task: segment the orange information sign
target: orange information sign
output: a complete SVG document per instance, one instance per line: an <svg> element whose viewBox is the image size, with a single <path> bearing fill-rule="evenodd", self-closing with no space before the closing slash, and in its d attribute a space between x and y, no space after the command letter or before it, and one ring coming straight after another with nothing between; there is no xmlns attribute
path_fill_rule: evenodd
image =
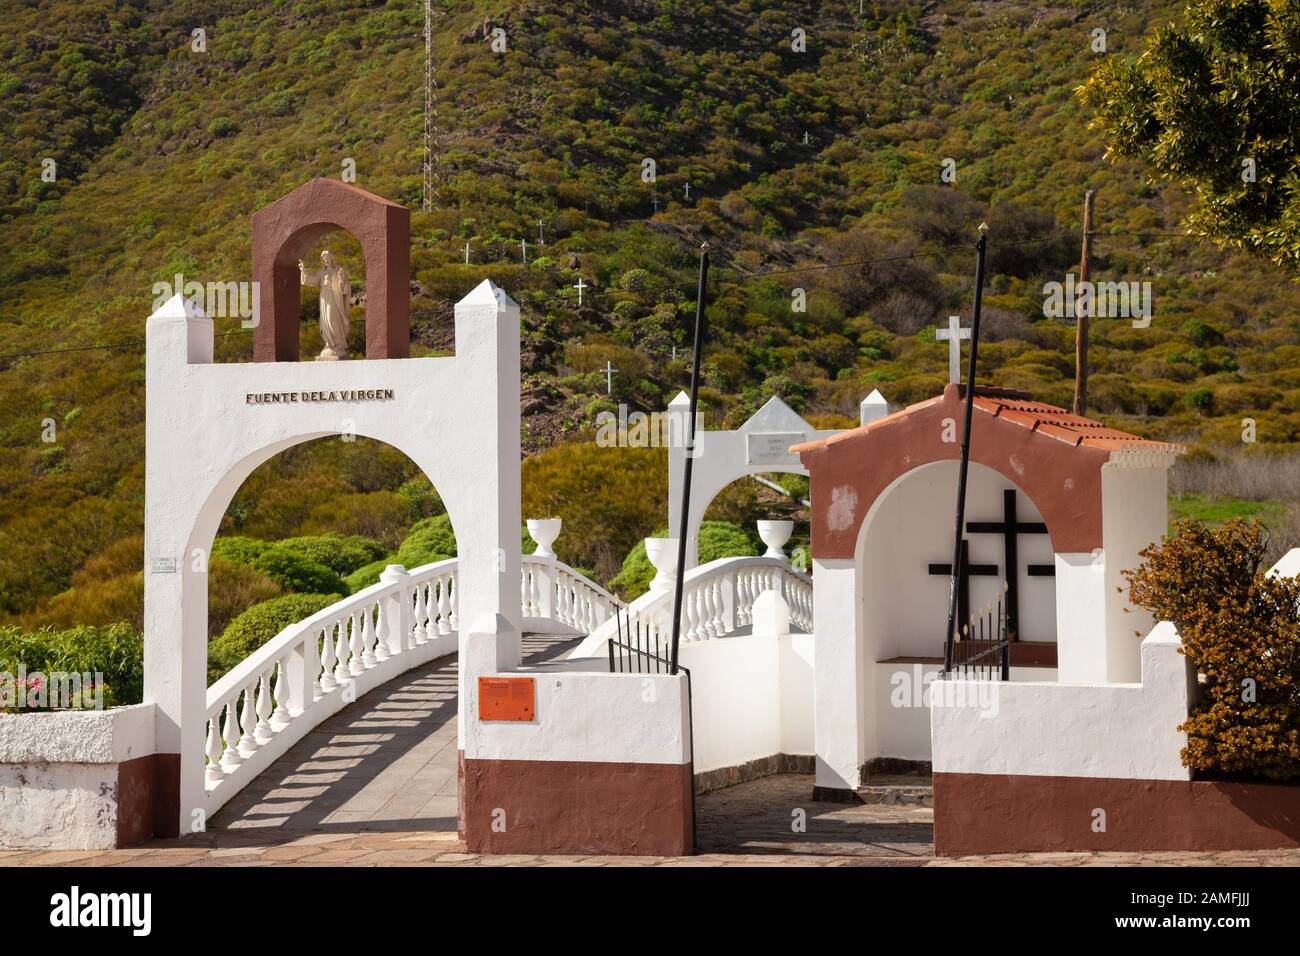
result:
<svg viewBox="0 0 1300 956"><path fill-rule="evenodd" d="M478 685L479 719L485 721L531 721L535 713L535 698L534 679L530 677L479 677Z"/></svg>

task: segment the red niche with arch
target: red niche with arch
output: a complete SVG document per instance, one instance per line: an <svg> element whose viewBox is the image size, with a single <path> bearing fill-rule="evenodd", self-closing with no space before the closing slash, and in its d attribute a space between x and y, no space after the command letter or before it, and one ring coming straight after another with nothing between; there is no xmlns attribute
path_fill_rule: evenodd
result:
<svg viewBox="0 0 1300 956"><path fill-rule="evenodd" d="M299 360L299 275L297 263L323 235L340 230L349 232L358 240L364 253L367 298L365 358L375 359L409 357L410 324L410 211L405 207L343 182L317 177L252 215L253 279L260 284L261 306L259 323L254 331L254 361L264 362Z"/></svg>

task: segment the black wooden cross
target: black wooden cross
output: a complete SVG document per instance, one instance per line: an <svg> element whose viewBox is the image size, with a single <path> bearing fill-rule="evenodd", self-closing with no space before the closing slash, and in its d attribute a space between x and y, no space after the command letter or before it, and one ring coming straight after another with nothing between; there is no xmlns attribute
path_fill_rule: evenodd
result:
<svg viewBox="0 0 1300 956"><path fill-rule="evenodd" d="M963 540L961 546L960 569L958 579L958 613L957 628L964 626L970 621L969 577L973 575L978 576L995 576L999 573L996 565L970 565L968 553L968 542ZM952 572L950 563L928 564L928 574L950 577Z"/></svg>
<svg viewBox="0 0 1300 956"><path fill-rule="evenodd" d="M1004 559L1006 571L1006 615L1009 640L1018 640L1018 572L1017 539L1019 534L1047 534L1046 524L1039 522L1022 522L1017 520L1016 492L1012 489L1006 489L1003 494L1004 506L1004 517L1002 522L984 522L970 521L966 523L966 533L996 533L1004 535ZM1054 576L1054 565L1031 565L1026 568L1030 576Z"/></svg>

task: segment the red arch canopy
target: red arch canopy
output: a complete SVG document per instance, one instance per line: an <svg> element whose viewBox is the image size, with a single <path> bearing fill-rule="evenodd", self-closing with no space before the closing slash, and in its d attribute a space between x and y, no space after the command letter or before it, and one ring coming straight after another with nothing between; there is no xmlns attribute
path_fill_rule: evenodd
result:
<svg viewBox="0 0 1300 956"><path fill-rule="evenodd" d="M1088 553L1102 546L1102 468L1115 452L1147 451L1168 454L1182 453L1182 447L1143 439L1047 404L1031 401L1025 393L1006 389L976 387L969 460L996 470L1028 494L1043 516L1055 553ZM931 462L959 459L964 408L963 387L949 384L942 395L839 435L793 447L811 476L813 555L818 558L854 558L860 526L879 495L901 476Z"/></svg>
<svg viewBox="0 0 1300 956"><path fill-rule="evenodd" d="M315 178L252 215L253 279L260 285L261 313L254 335L254 361L297 361L299 357L299 279L296 263L323 235L340 229L349 232L361 243L366 265L366 358L404 358L409 356L410 320L410 211L405 207L335 179Z"/></svg>

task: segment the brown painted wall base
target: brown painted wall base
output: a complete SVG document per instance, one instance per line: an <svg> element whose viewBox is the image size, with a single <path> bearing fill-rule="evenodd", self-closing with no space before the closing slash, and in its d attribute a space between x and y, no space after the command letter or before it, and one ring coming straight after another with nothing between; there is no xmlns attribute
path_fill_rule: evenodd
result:
<svg viewBox="0 0 1300 956"><path fill-rule="evenodd" d="M179 815L180 754L150 754L118 764L117 803L117 847L128 847L155 837L173 837L178 835Z"/></svg>
<svg viewBox="0 0 1300 956"><path fill-rule="evenodd" d="M1270 849L1300 847L1300 785L1203 781L1174 781L936 773L933 777L936 854L946 856L997 853L1060 851L1116 851ZM1098 809L1105 812L1105 832L1093 832Z"/></svg>
<svg viewBox="0 0 1300 956"><path fill-rule="evenodd" d="M693 853L691 806L692 765L462 759L460 792L461 808L460 831L470 853L596 854L675 856Z"/></svg>

